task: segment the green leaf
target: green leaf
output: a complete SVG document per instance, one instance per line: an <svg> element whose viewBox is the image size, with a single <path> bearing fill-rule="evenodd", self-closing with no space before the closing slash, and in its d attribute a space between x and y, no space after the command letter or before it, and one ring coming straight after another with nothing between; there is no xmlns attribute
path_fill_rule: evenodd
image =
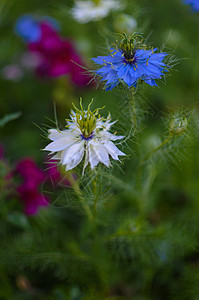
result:
<svg viewBox="0 0 199 300"><path fill-rule="evenodd" d="M7 123L20 117L22 114L21 112L17 112L13 113L7 114L5 116L0 119L0 127L2 127Z"/></svg>

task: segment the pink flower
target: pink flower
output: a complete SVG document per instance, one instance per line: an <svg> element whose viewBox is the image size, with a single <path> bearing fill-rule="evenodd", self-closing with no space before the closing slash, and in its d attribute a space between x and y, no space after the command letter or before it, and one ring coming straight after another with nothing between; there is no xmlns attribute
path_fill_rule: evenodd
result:
<svg viewBox="0 0 199 300"><path fill-rule="evenodd" d="M39 192L39 188L40 184L44 181L45 177L44 173L40 170L32 159L28 158L22 160L17 164L16 168L16 172L22 176L23 180L23 181L21 185L17 187L17 192L18 192L23 203L25 208L24 209L26 214L29 215L35 215L38 211L40 207L45 207L49 205L47 198Z"/></svg>
<svg viewBox="0 0 199 300"><path fill-rule="evenodd" d="M41 76L55 77L68 74L75 85L82 86L88 84L91 78L85 74L85 70L81 66L85 66L82 60L76 51L74 45L70 40L62 38L50 24L51 23L40 22L41 38L34 42L30 42L28 45L29 51L36 53L39 57L40 63L37 69L37 73Z"/></svg>
<svg viewBox="0 0 199 300"><path fill-rule="evenodd" d="M2 160L4 156L4 149L2 145L0 143L0 160Z"/></svg>
<svg viewBox="0 0 199 300"><path fill-rule="evenodd" d="M57 161L55 160L48 160L46 163L46 167L45 171L46 179L50 181L52 183L56 185L60 185L70 187L71 185L67 178L64 178L59 171L57 165ZM76 175L74 173L73 178L76 179Z"/></svg>
<svg viewBox="0 0 199 300"><path fill-rule="evenodd" d="M4 79L9 80L15 82L19 81L23 78L24 74L23 70L16 64L12 64L5 66L1 71L1 73Z"/></svg>

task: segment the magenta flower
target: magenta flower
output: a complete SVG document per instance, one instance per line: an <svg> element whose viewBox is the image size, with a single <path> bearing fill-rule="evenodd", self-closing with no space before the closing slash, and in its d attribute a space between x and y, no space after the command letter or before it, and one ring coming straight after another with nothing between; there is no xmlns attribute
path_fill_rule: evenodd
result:
<svg viewBox="0 0 199 300"><path fill-rule="evenodd" d="M53 77L57 77L63 75L69 75L73 83L79 86L87 85L91 78L87 74L86 76L84 69L80 66L85 66L81 58L78 54L73 44L70 40L62 38L57 32L50 24L51 23L41 22L40 25L41 34L41 38L36 41L28 43L28 47L29 51L38 55L40 63L36 70L40 76Z"/></svg>
<svg viewBox="0 0 199 300"><path fill-rule="evenodd" d="M22 176L23 180L22 185L18 186L17 190L24 205L24 208L25 214L30 215L36 215L40 207L46 207L49 205L48 201L46 197L40 193L39 188L40 184L42 184L45 178L45 177L44 173L40 170L32 159L28 158L22 160L17 164L16 168L16 172Z"/></svg>
<svg viewBox="0 0 199 300"><path fill-rule="evenodd" d="M68 187L72 186L71 185L69 181L69 180L60 173L58 169L57 162L56 160L48 160L46 163L45 176L46 174L46 180L50 181L54 185L60 185ZM77 178L75 173L72 175L75 181Z"/></svg>
<svg viewBox="0 0 199 300"><path fill-rule="evenodd" d="M4 155L4 149L2 145L0 143L0 160L3 159Z"/></svg>

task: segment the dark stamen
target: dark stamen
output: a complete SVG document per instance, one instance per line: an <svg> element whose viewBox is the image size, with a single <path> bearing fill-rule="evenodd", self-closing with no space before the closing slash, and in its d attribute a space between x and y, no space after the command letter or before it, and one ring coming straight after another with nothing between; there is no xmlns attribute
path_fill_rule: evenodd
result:
<svg viewBox="0 0 199 300"><path fill-rule="evenodd" d="M89 136L85 136L82 134L80 135L82 139L87 141L92 139L94 136L94 135L92 132Z"/></svg>

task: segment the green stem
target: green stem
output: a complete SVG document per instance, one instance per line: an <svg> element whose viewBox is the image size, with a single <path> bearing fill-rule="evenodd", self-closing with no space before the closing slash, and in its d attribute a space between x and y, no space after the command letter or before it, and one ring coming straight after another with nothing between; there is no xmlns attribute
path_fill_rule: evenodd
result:
<svg viewBox="0 0 199 300"><path fill-rule="evenodd" d="M92 212L91 212L90 208L86 202L84 197L83 196L78 183L75 179L74 181L74 179L71 172L69 170L68 173L68 178L67 178L69 181L76 194L82 205L83 206L86 213L89 219L92 220L93 218Z"/></svg>
<svg viewBox="0 0 199 300"><path fill-rule="evenodd" d="M135 129L137 128L137 122L136 113L135 98L135 88L133 87L131 87L130 92L130 102L129 100L130 107L130 111L132 123Z"/></svg>
<svg viewBox="0 0 199 300"><path fill-rule="evenodd" d="M166 144L170 141L170 138L165 139L159 146L158 146L150 151L141 162L142 165L146 160L148 160L149 157L154 153L160 149Z"/></svg>
<svg viewBox="0 0 199 300"><path fill-rule="evenodd" d="M94 213L96 217L97 209L97 203L98 199L97 190L97 181L95 177L92 182L93 190L93 194L95 198L94 199Z"/></svg>
<svg viewBox="0 0 199 300"><path fill-rule="evenodd" d="M150 157L152 155L160 149L166 144L170 141L170 137L169 137L163 141L160 145L153 149L145 156L143 160L140 161L140 164L138 170L137 182L139 186L141 185L142 171L144 164Z"/></svg>

